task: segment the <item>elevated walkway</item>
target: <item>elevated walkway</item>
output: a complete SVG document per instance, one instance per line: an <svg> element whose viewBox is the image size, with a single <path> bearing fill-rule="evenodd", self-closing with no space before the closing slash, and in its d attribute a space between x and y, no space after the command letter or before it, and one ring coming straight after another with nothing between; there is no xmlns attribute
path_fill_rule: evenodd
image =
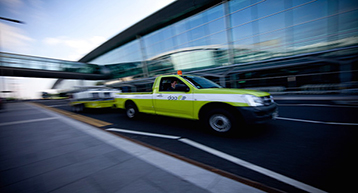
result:
<svg viewBox="0 0 358 193"><path fill-rule="evenodd" d="M15 54L0 52L0 76L13 76L26 77L49 78L72 79L95 80L102 80L107 78L107 76L104 72L102 66L97 65L78 62L39 57Z"/></svg>

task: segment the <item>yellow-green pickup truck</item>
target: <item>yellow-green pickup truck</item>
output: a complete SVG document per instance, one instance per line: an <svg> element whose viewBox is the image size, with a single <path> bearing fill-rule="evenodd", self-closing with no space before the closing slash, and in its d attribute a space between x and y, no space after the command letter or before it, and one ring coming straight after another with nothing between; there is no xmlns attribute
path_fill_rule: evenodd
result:
<svg viewBox="0 0 358 193"><path fill-rule="evenodd" d="M152 87L152 92L132 93L117 93L115 100L117 108L125 109L126 116L131 119L136 118L139 113L144 113L184 118L202 121L210 129L215 132L222 133L226 133L234 131L247 124L260 123L273 119L277 116L277 106L268 92L264 92L251 90L223 88L217 84L203 77L187 75L163 75L156 78Z"/></svg>

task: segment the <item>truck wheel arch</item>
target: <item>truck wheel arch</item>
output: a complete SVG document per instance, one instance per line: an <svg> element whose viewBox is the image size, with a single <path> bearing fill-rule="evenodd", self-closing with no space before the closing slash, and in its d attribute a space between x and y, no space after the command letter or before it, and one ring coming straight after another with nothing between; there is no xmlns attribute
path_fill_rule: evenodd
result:
<svg viewBox="0 0 358 193"><path fill-rule="evenodd" d="M138 109L138 107L134 101L132 100L126 100L124 104L125 109L128 105L133 105L137 107Z"/></svg>
<svg viewBox="0 0 358 193"><path fill-rule="evenodd" d="M232 113L236 116L240 116L238 117L242 118L241 113L234 107L228 104L220 102L210 102L212 103L208 103L201 107L199 113L199 120L203 120L204 116L205 118L206 113L210 111L210 110L217 109L224 109Z"/></svg>

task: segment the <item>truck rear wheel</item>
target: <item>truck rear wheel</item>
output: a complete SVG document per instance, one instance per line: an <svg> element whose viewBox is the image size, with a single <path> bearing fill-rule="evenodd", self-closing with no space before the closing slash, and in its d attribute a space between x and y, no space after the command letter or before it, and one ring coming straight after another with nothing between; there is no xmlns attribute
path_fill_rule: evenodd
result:
<svg viewBox="0 0 358 193"><path fill-rule="evenodd" d="M84 109L84 105L83 104L79 104L77 105L73 105L72 107L72 111L78 113L78 112L82 112Z"/></svg>
<svg viewBox="0 0 358 193"><path fill-rule="evenodd" d="M137 108L135 104L131 103L127 103L129 104L126 104L126 109L125 107L126 113L127 118L132 119L134 119L138 117L138 113L139 113Z"/></svg>
<svg viewBox="0 0 358 193"><path fill-rule="evenodd" d="M222 109L214 109L210 111L209 111L206 116L205 119L206 126L212 131L216 133L222 134L231 133L237 127L237 123L233 116L228 110Z"/></svg>

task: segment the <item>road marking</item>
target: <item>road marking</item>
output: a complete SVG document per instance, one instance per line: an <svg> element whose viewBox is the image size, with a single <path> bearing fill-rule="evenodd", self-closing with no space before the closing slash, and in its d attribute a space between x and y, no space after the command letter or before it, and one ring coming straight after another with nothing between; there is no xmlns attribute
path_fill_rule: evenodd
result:
<svg viewBox="0 0 358 193"><path fill-rule="evenodd" d="M191 140L184 138L179 137L181 136L175 136L159 134L144 132L135 131L122 129L112 128L106 129L108 131L113 131L127 133L142 135L149 136L165 138L172 139L176 139L181 142L189 145L214 155L242 166L273 178L282 182L286 183L303 190L310 192L319 192L323 193L324 191L318 189L293 179L287 177L272 171L266 169L256 165L250 163L243 160L217 150L201 144Z"/></svg>
<svg viewBox="0 0 358 193"><path fill-rule="evenodd" d="M326 192L311 186L285 176L269 170L253 164L225 153L221 152L217 150L201 144L191 140L183 138L182 138L178 140L189 145L197 148L214 155L222 158L229 161L242 166L260 173L280 181L286 183L303 190L310 192L322 192L320 193Z"/></svg>
<svg viewBox="0 0 358 193"><path fill-rule="evenodd" d="M47 107L57 107L64 106L68 106L68 104L63 104L59 105L51 105Z"/></svg>
<svg viewBox="0 0 358 193"><path fill-rule="evenodd" d="M341 105L337 105L321 104L278 104L278 106L302 106L317 107L332 107L347 108L358 108L358 106L351 106L345 105L347 106Z"/></svg>
<svg viewBox="0 0 358 193"><path fill-rule="evenodd" d="M178 139L182 137L178 136L175 136L159 134L145 132L141 132L137 131L129 130L114 128L105 129L108 131L113 131L126 133L142 135L149 136L164 138L173 139Z"/></svg>
<svg viewBox="0 0 358 193"><path fill-rule="evenodd" d="M339 125L357 126L358 126L358 123L348 123L332 122L317 121L311 120L297 119L293 118L277 117L276 118L276 119L283 120L291 121L304 122L311 123L322 124Z"/></svg>
<svg viewBox="0 0 358 193"><path fill-rule="evenodd" d="M0 126L4 126L16 124L28 123L32 122L45 121L49 120L58 119L58 117L50 117L48 118L35 119L29 120L18 121L10 122L0 123Z"/></svg>

